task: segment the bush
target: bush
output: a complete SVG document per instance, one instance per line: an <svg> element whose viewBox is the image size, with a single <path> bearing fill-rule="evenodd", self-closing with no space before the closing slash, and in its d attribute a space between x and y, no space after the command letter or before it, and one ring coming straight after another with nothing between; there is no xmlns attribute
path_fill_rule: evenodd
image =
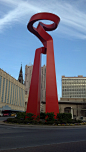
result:
<svg viewBox="0 0 86 152"><path fill-rule="evenodd" d="M22 124L24 123L24 120L22 120L18 119L17 123Z"/></svg>
<svg viewBox="0 0 86 152"><path fill-rule="evenodd" d="M84 122L82 120L78 120L79 124L80 123Z"/></svg>
<svg viewBox="0 0 86 152"><path fill-rule="evenodd" d="M82 123L82 120L76 120L76 123Z"/></svg>
<svg viewBox="0 0 86 152"><path fill-rule="evenodd" d="M15 123L19 123L19 120L14 118L12 122Z"/></svg>
<svg viewBox="0 0 86 152"><path fill-rule="evenodd" d="M53 112L49 113L46 113L46 115L45 120L50 123L52 122L53 124L55 120L54 117L55 116Z"/></svg>
<svg viewBox="0 0 86 152"><path fill-rule="evenodd" d="M26 115L26 112L17 112L17 117L15 118L20 119L24 120Z"/></svg>
<svg viewBox="0 0 86 152"><path fill-rule="evenodd" d="M39 114L35 119L35 121L39 122L40 118Z"/></svg>
<svg viewBox="0 0 86 152"><path fill-rule="evenodd" d="M12 122L14 118L9 118L8 117L7 122Z"/></svg>
<svg viewBox="0 0 86 152"><path fill-rule="evenodd" d="M59 122L56 118L54 122L56 125L60 124L60 120Z"/></svg>
<svg viewBox="0 0 86 152"><path fill-rule="evenodd" d="M32 113L28 113L27 112L26 117L29 121L32 121L35 117L36 116Z"/></svg>
<svg viewBox="0 0 86 152"><path fill-rule="evenodd" d="M8 117L7 122L15 123L19 123L20 120L15 118L9 118Z"/></svg>
<svg viewBox="0 0 86 152"><path fill-rule="evenodd" d="M75 123L82 123L82 120L71 119L73 120L70 122Z"/></svg>
<svg viewBox="0 0 86 152"><path fill-rule="evenodd" d="M33 119L32 124L38 124L38 121L34 120Z"/></svg>
<svg viewBox="0 0 86 152"><path fill-rule="evenodd" d="M40 119L45 119L46 115L46 113L41 112L40 115Z"/></svg>
<svg viewBox="0 0 86 152"><path fill-rule="evenodd" d="M54 124L54 121L46 121L45 124L49 125L47 124L51 125Z"/></svg>
<svg viewBox="0 0 86 152"><path fill-rule="evenodd" d="M80 123L83 121L81 120L71 119L71 114L69 113L61 113L57 114L57 119L54 118L54 116L55 116L53 112L49 113L40 113L40 118L38 114L37 118L34 114L30 113L27 113L27 114L24 112L19 112L18 111L17 116L16 118L9 118L5 121L4 122L16 123L21 124L29 124L27 123L34 124L48 124L46 125L50 124L48 125L57 124L57 125L60 124L74 123L78 124L76 123Z"/></svg>
<svg viewBox="0 0 86 152"><path fill-rule="evenodd" d="M46 121L39 120L38 124L42 124L42 126L45 122Z"/></svg>
<svg viewBox="0 0 86 152"><path fill-rule="evenodd" d="M23 123L26 124L30 123L28 119L25 119Z"/></svg>
<svg viewBox="0 0 86 152"><path fill-rule="evenodd" d="M72 119L71 120L72 116L71 113L58 113L57 116L58 121L62 124L63 123L71 123Z"/></svg>

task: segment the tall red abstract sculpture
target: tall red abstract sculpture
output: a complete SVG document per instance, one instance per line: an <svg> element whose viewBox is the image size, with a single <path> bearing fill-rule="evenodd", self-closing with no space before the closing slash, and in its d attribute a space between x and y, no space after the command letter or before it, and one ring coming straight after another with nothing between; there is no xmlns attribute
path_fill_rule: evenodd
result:
<svg viewBox="0 0 86 152"><path fill-rule="evenodd" d="M54 56L53 41L52 37L45 31L51 31L57 28L58 23L59 25L60 18L57 16L51 13L40 13L33 15L30 20L27 26L28 30L38 37L43 44L45 46L37 49L36 49L34 62L32 75L30 88L27 107L26 113L33 113L37 116L38 115L40 115L40 102L41 84L41 53L47 55L46 72L46 112L54 112L54 113L56 116L58 112L59 113L58 101L57 90L56 80L55 65ZM49 20L55 22L49 25L44 24L41 22L40 21L37 27L38 28L33 27L34 22L38 21L39 20Z"/></svg>

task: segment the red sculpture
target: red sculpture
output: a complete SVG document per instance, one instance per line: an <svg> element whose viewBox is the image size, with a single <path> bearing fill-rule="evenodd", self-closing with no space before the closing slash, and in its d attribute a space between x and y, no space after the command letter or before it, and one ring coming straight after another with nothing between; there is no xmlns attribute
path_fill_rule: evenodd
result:
<svg viewBox="0 0 86 152"><path fill-rule="evenodd" d="M34 62L32 75L30 88L27 107L26 113L33 113L37 116L38 115L40 115L40 102L41 84L41 53L46 54L47 54L46 74L46 112L54 112L54 113L56 116L58 112L59 113L58 101L57 90L56 80L55 65L54 56L53 41L52 37L45 31L51 31L57 28L58 23L59 25L60 18L57 16L53 14L49 13L40 13L33 15L30 20L27 26L28 30L37 36L43 44L45 46L37 49L36 49ZM49 20L55 22L49 25L44 24L41 22L40 21L37 27L38 28L33 27L33 23L37 21L40 20Z"/></svg>

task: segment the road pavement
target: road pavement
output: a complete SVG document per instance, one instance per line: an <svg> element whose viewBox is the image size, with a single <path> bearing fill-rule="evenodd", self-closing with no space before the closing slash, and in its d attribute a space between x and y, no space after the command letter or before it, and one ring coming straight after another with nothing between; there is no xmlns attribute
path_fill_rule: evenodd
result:
<svg viewBox="0 0 86 152"><path fill-rule="evenodd" d="M0 117L0 121L8 120L6 119L8 118L15 118L11 116L6 116L8 117Z"/></svg>
<svg viewBox="0 0 86 152"><path fill-rule="evenodd" d="M10 126L0 125L0 152L14 152L12 151L18 152L25 152L30 151L35 152L39 151L43 152L47 151L48 152L54 152L59 150L59 152L80 152L86 152L86 127L82 126L83 127L57 127L43 127L39 126L33 127L27 127L14 126Z"/></svg>

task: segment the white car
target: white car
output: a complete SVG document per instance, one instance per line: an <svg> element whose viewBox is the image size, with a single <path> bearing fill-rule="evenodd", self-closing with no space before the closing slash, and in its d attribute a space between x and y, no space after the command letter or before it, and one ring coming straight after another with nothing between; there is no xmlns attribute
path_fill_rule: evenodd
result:
<svg viewBox="0 0 86 152"><path fill-rule="evenodd" d="M1 114L0 112L0 117L3 116L2 112Z"/></svg>

